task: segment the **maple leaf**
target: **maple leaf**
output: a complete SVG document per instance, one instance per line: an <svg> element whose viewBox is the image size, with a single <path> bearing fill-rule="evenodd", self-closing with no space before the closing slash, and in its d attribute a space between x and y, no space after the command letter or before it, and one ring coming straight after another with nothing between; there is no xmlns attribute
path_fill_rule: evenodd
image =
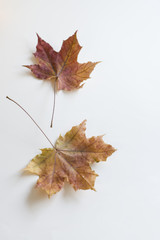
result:
<svg viewBox="0 0 160 240"><path fill-rule="evenodd" d="M64 90L68 91L76 89L82 87L81 83L85 80L88 79L95 66L99 62L89 62L81 64L77 62L77 58L80 51L82 47L79 44L76 35L77 31L73 35L63 42L61 49L59 52L54 51L52 47L46 42L40 38L37 33L38 39L38 43L34 55L38 63L33 65L25 65L25 67L29 68L37 78L45 80L52 80L57 82L57 90Z"/></svg>
<svg viewBox="0 0 160 240"><path fill-rule="evenodd" d="M80 125L72 127L72 129L66 133L64 137L60 135L58 139L54 148L49 148L41 149L42 153L33 158L26 168L24 170L39 176L36 186L37 187L45 190L49 197L54 194L61 190L65 182L70 183L75 190L80 189L90 189L95 190L94 185L97 174L91 169L90 164L96 162L105 161L115 150L111 145L105 144L101 136L96 137L86 138L85 134L86 126L86 121L83 121Z"/></svg>

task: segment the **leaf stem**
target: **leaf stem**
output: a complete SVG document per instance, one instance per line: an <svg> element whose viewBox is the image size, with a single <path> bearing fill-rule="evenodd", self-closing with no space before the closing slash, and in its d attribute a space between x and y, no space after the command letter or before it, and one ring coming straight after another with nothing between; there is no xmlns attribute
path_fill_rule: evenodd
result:
<svg viewBox="0 0 160 240"><path fill-rule="evenodd" d="M7 96L6 97L6 98L14 103L24 111L34 123L39 129L46 138L53 148L56 149L52 142L50 140L44 132L36 122L26 110L19 104L14 100L10 98Z"/></svg>
<svg viewBox="0 0 160 240"><path fill-rule="evenodd" d="M54 82L54 94L53 107L52 114L50 127L52 128L53 124L54 114L55 110L56 98L56 79Z"/></svg>

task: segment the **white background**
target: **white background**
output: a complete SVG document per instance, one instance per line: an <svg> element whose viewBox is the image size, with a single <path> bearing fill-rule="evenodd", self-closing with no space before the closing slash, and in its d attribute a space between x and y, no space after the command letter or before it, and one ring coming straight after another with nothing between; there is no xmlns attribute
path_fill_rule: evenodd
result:
<svg viewBox="0 0 160 240"><path fill-rule="evenodd" d="M0 158L1 163L0 174L0 239L7 240L44 240L61 240L65 239L76 240L84 239L101 240L160 240L160 159L159 155L160 133L160 11L160 0L150 0L76 0L33 0L0 0L0 7L0 147ZM6 95L12 97L26 108L52 140L54 142L60 134L64 134L74 125L78 125L82 120L87 119L87 136L107 134L104 137L105 142L112 144L118 151L104 163L97 164L93 167L99 175L96 182L96 191L74 191L68 185L59 193L49 199L45 194L33 188L38 176L24 176L21 171L34 156L39 153L40 148L50 147L49 143L27 116L15 105L5 99ZM63 40L73 34L78 29L78 40L83 47L79 56L79 62L96 61L102 61L95 69L91 75L91 79L87 80L83 88L72 93L58 92L53 130L49 128L53 98L53 92L50 84L33 77L29 70L22 67L23 64L33 64L32 54L35 50L37 41L36 32L53 46L55 50L59 51Z"/></svg>

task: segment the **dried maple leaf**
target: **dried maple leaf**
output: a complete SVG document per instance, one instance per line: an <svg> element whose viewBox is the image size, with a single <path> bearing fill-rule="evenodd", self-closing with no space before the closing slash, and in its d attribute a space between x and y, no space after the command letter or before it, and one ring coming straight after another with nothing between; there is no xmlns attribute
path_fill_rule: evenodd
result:
<svg viewBox="0 0 160 240"><path fill-rule="evenodd" d="M34 55L38 63L33 65L25 65L25 67L29 68L37 78L47 80L53 80L57 82L57 86L58 90L64 90L68 91L76 89L82 87L81 83L85 80L89 78L90 74L98 62L89 62L81 64L77 62L77 58L80 51L82 47L79 44L76 35L76 31L73 35L63 42L61 49L59 52L54 51L52 47L38 36L38 43Z"/></svg>
<svg viewBox="0 0 160 240"><path fill-rule="evenodd" d="M101 136L96 137L86 138L85 133L86 127L85 127L87 121L83 121L80 125L72 127L72 129L66 133L64 137L60 135L56 143L55 147L42 149L42 153L31 160L31 161L24 170L39 176L36 186L41 189L45 190L49 197L54 194L61 190L65 182L70 183L75 190L80 189L90 189L95 190L94 185L97 174L91 169L90 164L96 162L105 161L115 150L112 146L104 143Z"/></svg>

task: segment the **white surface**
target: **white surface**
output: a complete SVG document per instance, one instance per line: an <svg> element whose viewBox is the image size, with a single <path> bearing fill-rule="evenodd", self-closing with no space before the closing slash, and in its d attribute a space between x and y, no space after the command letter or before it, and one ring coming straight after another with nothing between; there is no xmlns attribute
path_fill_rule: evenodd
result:
<svg viewBox="0 0 160 240"><path fill-rule="evenodd" d="M87 239L132 240L160 240L160 159L159 155L160 133L160 13L160 2L155 0L120 0L82 0L78 1L70 0L44 0L27 0L0 0L0 64L1 68L0 93L0 132L1 154L0 183L1 194L0 205L0 239L7 240L33 240L37 239L58 240L68 239L73 240ZM33 188L38 177L34 176L22 176L20 170L39 152L39 148L50 147L48 142L25 114L16 106L5 99L6 95L12 97L25 107L37 121L51 139L55 141L59 134L63 134L73 126L79 124L83 119L87 119L87 136L106 134L104 140L119 150L105 163L97 164L94 168L99 175L96 182L97 192L89 191L81 191L75 192L68 186L50 199ZM83 47L79 56L79 62L94 61L103 61L95 68L91 79L87 81L83 89L73 93L58 92L54 126L53 130L49 128L53 95L50 85L34 78L27 69L21 67L22 64L32 64L32 52L34 52L37 41L36 32L57 50L59 50L63 39L67 38L78 29L78 40Z"/></svg>

